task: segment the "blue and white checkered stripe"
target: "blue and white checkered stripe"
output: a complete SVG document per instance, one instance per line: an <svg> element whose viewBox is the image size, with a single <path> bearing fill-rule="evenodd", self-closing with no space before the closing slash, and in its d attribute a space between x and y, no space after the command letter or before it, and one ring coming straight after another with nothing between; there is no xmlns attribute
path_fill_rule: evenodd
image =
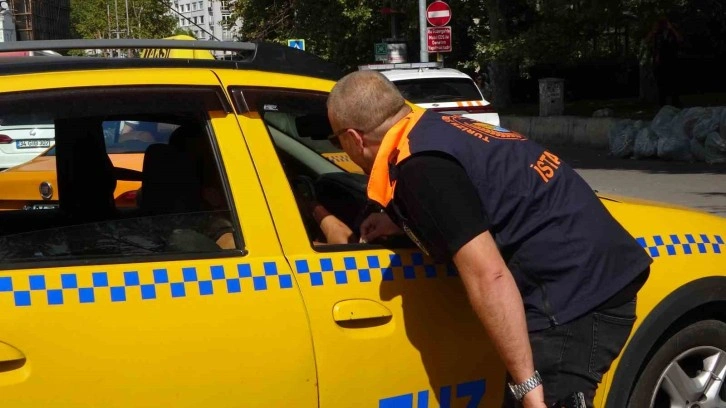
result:
<svg viewBox="0 0 726 408"><path fill-rule="evenodd" d="M457 276L456 270L451 266L433 263L421 253L413 253L409 255L392 254L385 256L370 255L364 258L344 257L342 259L322 258L317 261L312 261L304 259L295 261L294 267L297 274L309 276L309 282L311 286L338 285L346 285L350 283L367 283L383 281L426 279Z"/></svg>
<svg viewBox="0 0 726 408"><path fill-rule="evenodd" d="M112 302L126 302L130 300L141 300L148 301L163 298L183 298L194 295L205 296L220 294L237 294L250 291L266 291L270 289L289 289L293 287L292 276L288 274L279 274L276 262L264 262L262 266L253 268L251 264L237 264L235 268L226 268L221 265L212 266L208 268L185 267L173 274L166 268L154 269L141 274L137 270L111 274L107 272L91 272L87 274L67 273L60 274L60 281L57 275L43 274L32 274L26 277L0 276L0 300L7 295L12 296L15 306L21 307L39 305L62 305L70 303L92 304L99 302L101 297Z"/></svg>
<svg viewBox="0 0 726 408"><path fill-rule="evenodd" d="M637 242L643 247L650 256L654 258L664 256L704 254L723 254L726 249L724 245L724 238L720 235L698 234L671 234L669 235L658 235L636 238Z"/></svg>

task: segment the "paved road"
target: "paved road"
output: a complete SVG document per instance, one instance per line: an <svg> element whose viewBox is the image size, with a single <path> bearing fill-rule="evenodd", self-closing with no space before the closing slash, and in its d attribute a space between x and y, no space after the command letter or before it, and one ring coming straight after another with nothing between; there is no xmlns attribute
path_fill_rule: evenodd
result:
<svg viewBox="0 0 726 408"><path fill-rule="evenodd" d="M556 153L576 169L593 188L598 191L672 203L692 207L726 217L726 165L708 165L704 163L687 163L652 160L619 159L608 156L606 151L560 146L550 146L550 150Z"/></svg>

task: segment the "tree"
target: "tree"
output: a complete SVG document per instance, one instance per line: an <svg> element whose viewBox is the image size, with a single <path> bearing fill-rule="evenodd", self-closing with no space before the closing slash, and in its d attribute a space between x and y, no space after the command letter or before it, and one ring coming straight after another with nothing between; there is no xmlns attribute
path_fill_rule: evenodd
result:
<svg viewBox="0 0 726 408"><path fill-rule="evenodd" d="M284 0L271 2L267 0L238 0L234 5L233 20L240 19L244 22L238 36L244 41L266 41L284 43L287 39L302 38L306 39L306 47L308 51L351 70L357 64L371 62L373 51L373 44L380 41L386 31L385 21L379 11L384 5L385 1L373 1L361 2L353 0Z"/></svg>
<svg viewBox="0 0 726 408"><path fill-rule="evenodd" d="M173 33L177 25L177 17L170 14L170 2L165 0L71 0L71 23L73 35L78 38L96 39L111 38L161 38L169 36ZM128 21L126 8L128 4Z"/></svg>
<svg viewBox="0 0 726 408"><path fill-rule="evenodd" d="M511 100L510 80L525 81L524 85L533 91L532 82L545 75L579 75L582 84L584 66L600 68L605 64L610 66L610 73L623 67L617 80L627 82L630 78L627 69L639 67L642 74L640 83L646 95L650 86L648 80L650 52L647 35L655 21L664 13L676 15L687 26L685 38L698 34L698 40L689 47L700 47L699 56L714 49L726 54L726 18L723 0L447 0L452 10L453 52L445 54L445 64L471 73L475 68L488 69L494 92L493 102L500 108L505 108ZM249 41L270 41L282 43L291 38L304 38L309 52L330 60L347 69L353 69L359 64L373 62L373 44L391 37L391 16L396 16L396 32L407 41L409 61L418 61L419 50L418 1L404 0L236 0L233 18L244 22L239 37ZM384 10L396 13L383 14ZM589 83L582 87L593 88Z"/></svg>
<svg viewBox="0 0 726 408"><path fill-rule="evenodd" d="M284 0L280 1L258 0L238 0L234 5L233 19L240 19L244 22L239 35L242 40L283 42L291 38L305 38L307 50L330 60L347 69L354 69L356 65L370 63L373 59L373 45L392 37L392 18L396 19L396 34L407 42L408 61L419 61L418 2L407 0ZM454 39L454 52L445 55L447 61L458 67L471 68L476 53L473 41L468 31L472 15L482 15L480 1L448 0L453 11L454 19L451 23Z"/></svg>

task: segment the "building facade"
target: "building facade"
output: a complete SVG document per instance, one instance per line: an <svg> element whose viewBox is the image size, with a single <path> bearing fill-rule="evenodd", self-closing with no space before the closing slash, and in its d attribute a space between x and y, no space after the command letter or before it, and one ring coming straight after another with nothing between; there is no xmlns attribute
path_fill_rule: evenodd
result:
<svg viewBox="0 0 726 408"><path fill-rule="evenodd" d="M174 14L178 21L179 28L189 31L193 36L199 40L207 40L234 41L240 26L240 22L232 22L231 11L230 4L234 2L231 0L173 0Z"/></svg>
<svg viewBox="0 0 726 408"><path fill-rule="evenodd" d="M7 2L13 15L18 40L40 40L63 39L70 38L70 0L11 0Z"/></svg>

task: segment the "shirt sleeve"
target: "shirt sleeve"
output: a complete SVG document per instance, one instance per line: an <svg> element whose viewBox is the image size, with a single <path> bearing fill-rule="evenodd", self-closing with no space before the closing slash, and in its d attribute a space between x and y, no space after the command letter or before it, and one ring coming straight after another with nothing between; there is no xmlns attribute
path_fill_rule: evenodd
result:
<svg viewBox="0 0 726 408"><path fill-rule="evenodd" d="M448 261L462 247L472 239L490 228L490 221L482 206L476 190L463 167L452 156L436 153L422 153L414 156L405 161L399 169L394 199L410 229L420 236L419 238L436 258L445 257Z"/></svg>

